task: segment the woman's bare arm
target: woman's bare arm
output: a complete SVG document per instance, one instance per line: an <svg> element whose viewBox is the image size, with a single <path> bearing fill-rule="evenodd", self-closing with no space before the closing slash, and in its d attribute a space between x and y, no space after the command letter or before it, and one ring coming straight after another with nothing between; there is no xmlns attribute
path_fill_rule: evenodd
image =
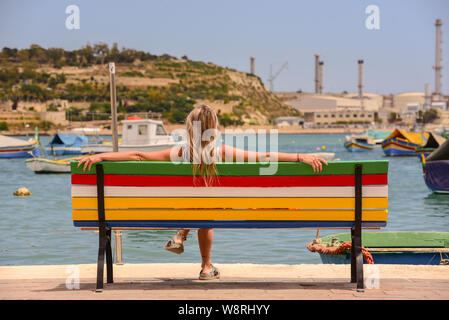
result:
<svg viewBox="0 0 449 320"><path fill-rule="evenodd" d="M260 152L248 151L240 149L225 145L221 146L222 158L225 161L268 161L291 162L303 162L312 166L315 173L316 172L322 172L322 164L328 165L324 159L309 155L305 154L295 153L267 152Z"/></svg>
<svg viewBox="0 0 449 320"><path fill-rule="evenodd" d="M162 150L145 152L139 151L128 151L118 152L102 153L83 158L81 158L79 162L77 168L84 164L83 171L87 168L89 172L92 165L95 163L103 161L160 161L166 161L170 160L170 154L171 148Z"/></svg>

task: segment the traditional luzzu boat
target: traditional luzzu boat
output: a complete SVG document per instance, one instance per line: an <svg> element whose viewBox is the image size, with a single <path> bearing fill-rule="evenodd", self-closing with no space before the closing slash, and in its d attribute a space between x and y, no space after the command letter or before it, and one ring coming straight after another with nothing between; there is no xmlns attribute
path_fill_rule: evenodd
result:
<svg viewBox="0 0 449 320"><path fill-rule="evenodd" d="M382 143L382 148L386 156L415 156L417 148L425 143L429 135L428 133L417 133L407 132L399 129L395 129Z"/></svg>
<svg viewBox="0 0 449 320"><path fill-rule="evenodd" d="M439 193L449 194L449 139L442 144L426 158L423 158L423 174L424 180L427 186L432 192Z"/></svg>
<svg viewBox="0 0 449 320"><path fill-rule="evenodd" d="M350 136L346 136L344 146L348 152L353 152L366 151L373 150L375 146L375 144L374 140L367 135L354 135Z"/></svg>
<svg viewBox="0 0 449 320"><path fill-rule="evenodd" d="M447 140L443 137L430 132L427 140L425 144L417 148L415 152L417 156L421 161L426 158L435 150L442 144Z"/></svg>
<svg viewBox="0 0 449 320"><path fill-rule="evenodd" d="M45 150L48 154L55 156L68 155L72 155L81 154L81 146L88 144L88 137L81 135L69 134L57 133L52 139L46 147Z"/></svg>
<svg viewBox="0 0 449 320"><path fill-rule="evenodd" d="M38 141L35 139L31 139L27 141L2 135L0 135L0 158L24 158L36 156L38 153L39 148L38 147Z"/></svg>
<svg viewBox="0 0 449 320"><path fill-rule="evenodd" d="M368 130L364 132L363 131L362 135L367 135L374 140L375 144L377 145L381 145L384 140L392 133L388 131L372 130Z"/></svg>
<svg viewBox="0 0 449 320"><path fill-rule="evenodd" d="M70 173L70 162L78 159L81 157L71 157L73 158L57 159L35 158L26 160L26 166L37 174L46 173Z"/></svg>
<svg viewBox="0 0 449 320"><path fill-rule="evenodd" d="M449 265L449 232L362 232L362 238L363 254L365 263L384 264L428 265ZM351 259L350 255L351 233L345 233L343 234L334 234L315 240L308 245L308 249L313 252L318 252L323 264L349 264Z"/></svg>

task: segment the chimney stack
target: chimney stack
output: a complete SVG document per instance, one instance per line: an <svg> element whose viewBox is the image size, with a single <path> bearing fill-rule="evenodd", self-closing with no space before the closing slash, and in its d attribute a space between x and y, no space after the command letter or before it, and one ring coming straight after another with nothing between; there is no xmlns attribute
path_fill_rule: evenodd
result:
<svg viewBox="0 0 449 320"><path fill-rule="evenodd" d="M424 110L426 110L430 108L431 104L432 95L431 91L431 87L429 83L426 83L425 86L425 95L424 106Z"/></svg>
<svg viewBox="0 0 449 320"><path fill-rule="evenodd" d="M255 58L254 56L250 56L250 73L254 75L255 73Z"/></svg>
<svg viewBox="0 0 449 320"><path fill-rule="evenodd" d="M441 73L442 67L441 63L442 59L442 50L441 46L442 40L442 33L441 29L442 23L441 19L437 19L435 23L436 29L436 43L435 62L435 66L433 67L435 70L435 101L441 101Z"/></svg>
<svg viewBox="0 0 449 320"><path fill-rule="evenodd" d="M361 108L364 109L363 98L363 65L364 61L362 60L358 60L358 88L359 98L361 101Z"/></svg>
<svg viewBox="0 0 449 320"><path fill-rule="evenodd" d="M324 69L324 63L325 62L321 61L319 63L319 93L322 94L323 92L324 83L323 79Z"/></svg>
<svg viewBox="0 0 449 320"><path fill-rule="evenodd" d="M319 67L319 54L315 54L315 93L318 94L320 89L320 84Z"/></svg>

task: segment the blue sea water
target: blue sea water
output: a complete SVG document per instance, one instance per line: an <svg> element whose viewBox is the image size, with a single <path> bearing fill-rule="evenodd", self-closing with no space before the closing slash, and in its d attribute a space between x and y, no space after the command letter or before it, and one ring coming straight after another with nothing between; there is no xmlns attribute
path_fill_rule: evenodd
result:
<svg viewBox="0 0 449 320"><path fill-rule="evenodd" d="M73 227L71 212L70 181L70 174L57 174L37 175L26 167L24 159L1 159L0 164L0 265L31 265L97 263L98 235L92 231L81 231ZM348 152L343 148L344 134L299 135L279 135L279 152L317 152L317 148L325 147L324 152L335 152L335 158L343 160L352 160L389 159L389 217L388 224L384 231L449 231L449 195L432 194L427 188L422 177L421 165L416 157L385 157L380 146L372 151L353 153ZM318 254L309 252L305 246L316 236L316 230L295 229L291 230L223 230L217 229L214 233L213 253L212 258L214 263L254 263L277 264L321 263ZM163 244L176 232L171 230L162 231L123 231L123 259L125 263L200 262L196 231L191 232L185 244L185 252L181 255L175 255L162 249ZM32 197L15 197L12 192L24 186L34 193ZM321 230L320 236L341 232L341 230ZM51 137L41 137L43 144L47 144Z"/></svg>

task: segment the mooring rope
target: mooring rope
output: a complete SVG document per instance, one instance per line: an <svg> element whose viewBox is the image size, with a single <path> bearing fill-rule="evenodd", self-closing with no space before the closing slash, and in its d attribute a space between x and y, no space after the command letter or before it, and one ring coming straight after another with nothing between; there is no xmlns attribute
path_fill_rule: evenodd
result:
<svg viewBox="0 0 449 320"><path fill-rule="evenodd" d="M312 252L316 252L324 254L330 254L337 255L351 249L351 242L347 241L346 241L337 247L330 247L318 243L314 243L312 242L307 245L308 250ZM367 264L374 264L374 262L371 254L366 248L362 247L362 253L365 260Z"/></svg>

